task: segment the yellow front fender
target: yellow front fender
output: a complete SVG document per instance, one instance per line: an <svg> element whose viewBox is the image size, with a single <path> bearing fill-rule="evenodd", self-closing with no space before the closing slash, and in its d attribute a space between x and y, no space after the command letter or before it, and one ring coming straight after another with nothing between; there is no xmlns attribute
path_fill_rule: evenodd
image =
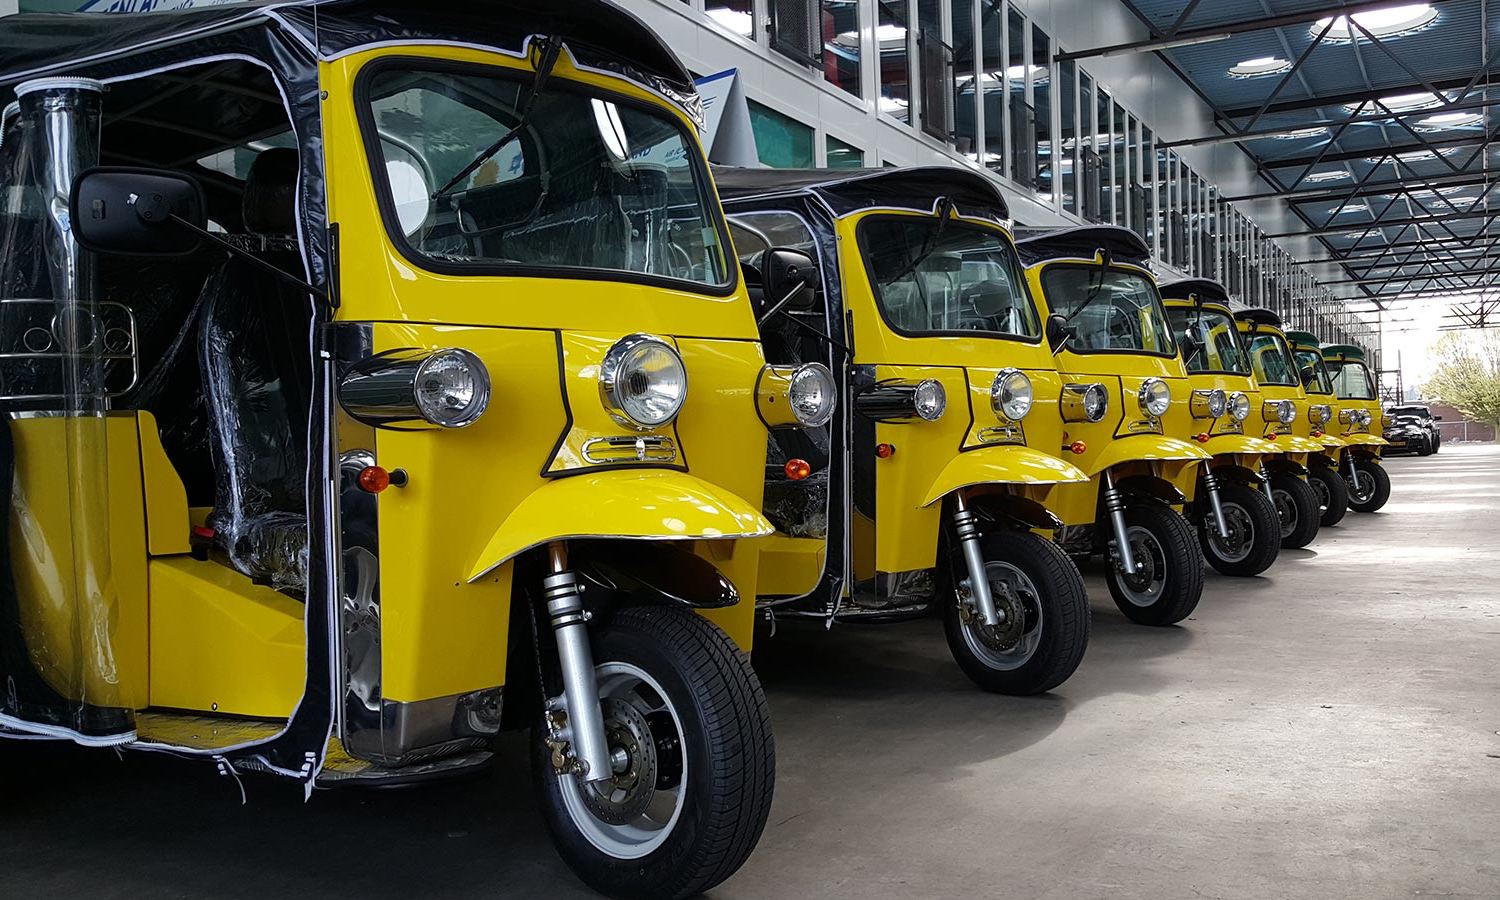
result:
<svg viewBox="0 0 1500 900"><path fill-rule="evenodd" d="M1266 454L1276 452L1277 448L1272 443L1261 438L1239 434L1224 434L1212 437L1205 443L1201 445L1203 449L1215 456L1234 454Z"/></svg>
<svg viewBox="0 0 1500 900"><path fill-rule="evenodd" d="M614 470L554 479L526 497L500 526L472 566L467 581L472 582L523 551L555 539L603 537L628 539L713 540L760 537L772 534L775 529L756 507L737 495L688 474L669 470Z"/></svg>
<svg viewBox="0 0 1500 900"><path fill-rule="evenodd" d="M1289 434L1279 434L1275 440L1265 442L1272 446L1269 452L1273 453L1296 454L1313 454L1322 453L1324 448L1321 443L1312 439Z"/></svg>
<svg viewBox="0 0 1500 900"><path fill-rule="evenodd" d="M1384 447L1390 444L1383 437L1379 437L1363 432L1344 435L1342 438L1346 445L1360 445Z"/></svg>
<svg viewBox="0 0 1500 900"><path fill-rule="evenodd" d="M1126 462L1168 460L1208 460L1213 457L1209 452L1185 441L1154 434L1139 434L1113 440L1093 462L1088 471L1091 477L1113 466Z"/></svg>
<svg viewBox="0 0 1500 900"><path fill-rule="evenodd" d="M1086 482L1090 477L1072 464L1055 456L1024 446L995 446L962 452L951 459L931 485L921 506L926 508L952 491L977 484L1000 483L1023 484L1053 484L1063 482Z"/></svg>

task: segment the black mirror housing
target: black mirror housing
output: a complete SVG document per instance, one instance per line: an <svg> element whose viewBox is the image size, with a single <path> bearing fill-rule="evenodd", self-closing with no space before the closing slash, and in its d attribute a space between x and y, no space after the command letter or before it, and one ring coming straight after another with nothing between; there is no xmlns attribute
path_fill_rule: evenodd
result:
<svg viewBox="0 0 1500 900"><path fill-rule="evenodd" d="M819 282L817 267L811 256L798 250L778 247L766 251L760 262L766 304L771 305L781 304L785 299L784 308L807 312L815 308L817 301L816 292Z"/></svg>
<svg viewBox="0 0 1500 900"><path fill-rule="evenodd" d="M1066 317L1060 314L1052 314L1047 319L1045 326L1045 335L1051 350L1054 354L1060 350L1072 333Z"/></svg>
<svg viewBox="0 0 1500 900"><path fill-rule="evenodd" d="M1315 369L1311 366L1303 366L1299 372L1301 382L1304 388L1309 385L1315 380L1316 376Z"/></svg>
<svg viewBox="0 0 1500 900"><path fill-rule="evenodd" d="M206 204L201 186L194 178L167 170L125 167L94 167L79 174L71 187L70 212L73 234L81 246L96 253L132 256L181 256L199 249L201 236L173 219L180 219L201 230L206 226Z"/></svg>

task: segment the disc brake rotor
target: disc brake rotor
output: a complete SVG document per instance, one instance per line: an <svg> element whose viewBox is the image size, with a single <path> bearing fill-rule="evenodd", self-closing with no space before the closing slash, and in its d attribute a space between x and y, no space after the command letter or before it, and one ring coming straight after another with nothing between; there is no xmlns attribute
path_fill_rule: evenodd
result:
<svg viewBox="0 0 1500 900"><path fill-rule="evenodd" d="M982 644L992 650L999 652L1009 652L1019 644L1026 630L1027 622L1027 610L1023 599L1006 581L991 579L991 593L996 609L1003 614L1003 621L994 627L983 623L976 610L974 617L969 626Z"/></svg>
<svg viewBox="0 0 1500 900"><path fill-rule="evenodd" d="M643 814L654 797L658 764L655 740L646 718L632 705L620 698L610 697L601 701L605 722L606 739L612 755L617 761L614 772L609 779L587 784L580 793L586 806L600 820L612 825L624 825L633 822Z"/></svg>
<svg viewBox="0 0 1500 900"><path fill-rule="evenodd" d="M1131 538L1130 543L1135 562L1141 567L1139 571L1122 575L1123 580L1130 589L1136 591L1148 591L1157 580L1155 556L1151 552L1144 539Z"/></svg>

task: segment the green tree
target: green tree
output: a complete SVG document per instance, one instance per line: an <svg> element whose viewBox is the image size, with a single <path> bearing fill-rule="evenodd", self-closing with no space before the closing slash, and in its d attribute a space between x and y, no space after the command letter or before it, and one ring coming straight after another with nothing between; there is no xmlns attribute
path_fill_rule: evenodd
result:
<svg viewBox="0 0 1500 900"><path fill-rule="evenodd" d="M1490 424L1500 433L1500 327L1447 332L1433 345L1432 353L1437 363L1433 376L1423 387L1424 395L1440 399L1454 406L1472 421Z"/></svg>

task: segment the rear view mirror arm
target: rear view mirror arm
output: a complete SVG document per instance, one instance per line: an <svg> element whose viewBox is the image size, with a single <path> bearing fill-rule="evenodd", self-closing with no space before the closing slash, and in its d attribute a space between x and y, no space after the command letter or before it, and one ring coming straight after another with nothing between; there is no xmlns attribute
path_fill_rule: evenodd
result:
<svg viewBox="0 0 1500 900"><path fill-rule="evenodd" d="M168 219L187 229L240 259L249 262L276 278L289 285L305 291L315 299L331 306L328 296L312 285L276 267L215 234L174 213L170 213Z"/></svg>
<svg viewBox="0 0 1500 900"><path fill-rule="evenodd" d="M783 312L781 316L795 325L807 331L821 340L841 350L848 357L852 357L852 350L829 335L825 334L811 325L789 314Z"/></svg>
<svg viewBox="0 0 1500 900"><path fill-rule="evenodd" d="M803 290L810 286L805 279L796 284L786 295L764 312L757 319L757 326L762 325L772 316L781 311L788 304Z"/></svg>

